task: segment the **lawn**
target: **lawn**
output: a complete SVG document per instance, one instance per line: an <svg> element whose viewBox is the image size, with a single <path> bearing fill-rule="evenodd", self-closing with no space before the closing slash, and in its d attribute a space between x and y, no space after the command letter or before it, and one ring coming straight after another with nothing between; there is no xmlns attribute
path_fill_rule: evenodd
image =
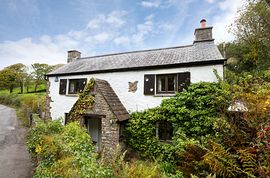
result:
<svg viewBox="0 0 270 178"><path fill-rule="evenodd" d="M29 89L28 93L27 93L27 89L28 88L24 87L24 93L27 94L31 94L30 93L38 95L45 95L46 91L46 86L45 84L41 84L37 87L37 91L35 94L34 89L34 85L30 85L29 88ZM21 94L21 90L20 87L17 87L16 89L15 87L12 93L13 94ZM0 90L0 94L9 94L9 90L5 89L4 90Z"/></svg>

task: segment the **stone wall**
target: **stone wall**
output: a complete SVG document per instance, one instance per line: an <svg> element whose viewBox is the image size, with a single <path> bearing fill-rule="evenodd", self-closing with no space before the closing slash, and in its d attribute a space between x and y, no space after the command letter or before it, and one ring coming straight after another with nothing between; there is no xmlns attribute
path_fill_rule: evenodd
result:
<svg viewBox="0 0 270 178"><path fill-rule="evenodd" d="M111 110L105 99L102 95L102 94L97 91L96 90L96 85L95 88L95 92L91 94L95 95L95 102L92 108L88 110L87 109L87 114L105 115L102 117L101 124L101 149L105 149L105 152L109 152L112 150L114 150L119 143L119 124L115 116Z"/></svg>
<svg viewBox="0 0 270 178"><path fill-rule="evenodd" d="M51 104L50 89L50 82L48 79L46 82L46 101L45 110L45 114L44 119L51 119L51 109L50 102Z"/></svg>

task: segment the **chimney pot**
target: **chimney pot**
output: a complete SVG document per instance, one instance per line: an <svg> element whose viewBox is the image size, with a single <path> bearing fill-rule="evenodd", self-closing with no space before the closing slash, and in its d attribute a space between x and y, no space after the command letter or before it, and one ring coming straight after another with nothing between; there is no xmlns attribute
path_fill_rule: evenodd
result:
<svg viewBox="0 0 270 178"><path fill-rule="evenodd" d="M80 52L76 50L69 50L71 51L67 51L67 63L69 63L80 58L81 58L81 52Z"/></svg>
<svg viewBox="0 0 270 178"><path fill-rule="evenodd" d="M205 28L206 26L206 20L204 19L203 18L200 22L201 28Z"/></svg>

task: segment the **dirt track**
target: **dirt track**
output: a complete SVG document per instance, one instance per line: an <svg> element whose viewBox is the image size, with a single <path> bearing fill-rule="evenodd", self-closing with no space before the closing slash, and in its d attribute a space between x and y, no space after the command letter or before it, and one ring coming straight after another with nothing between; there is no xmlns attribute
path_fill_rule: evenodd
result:
<svg viewBox="0 0 270 178"><path fill-rule="evenodd" d="M26 148L25 139L26 130L16 116L16 110L2 105L0 105L0 178L28 178L32 177L33 164L32 164L30 156Z"/></svg>

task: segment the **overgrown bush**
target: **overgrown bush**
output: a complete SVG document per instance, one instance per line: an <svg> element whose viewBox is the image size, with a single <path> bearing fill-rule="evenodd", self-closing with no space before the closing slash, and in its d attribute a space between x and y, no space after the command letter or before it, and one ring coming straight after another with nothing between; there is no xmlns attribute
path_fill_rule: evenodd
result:
<svg viewBox="0 0 270 178"><path fill-rule="evenodd" d="M32 129L28 137L27 145L30 152L33 156L37 158L38 164L35 173L34 177L103 177L111 177L113 172L105 166L101 164L97 161L97 155L95 152L95 147L91 143L91 139L88 133L76 123L71 123L66 126L63 126L60 121L51 121L46 123L40 122Z"/></svg>
<svg viewBox="0 0 270 178"><path fill-rule="evenodd" d="M217 84L205 83L192 84L188 90L178 94L174 97L164 100L159 107L141 112L137 112L132 114L127 127L127 140L129 145L143 156L149 158L158 158L176 166L169 169L173 172L180 170L186 178L192 175L200 177L205 177L208 175L215 175L219 177L270 177L270 162L269 158L270 152L270 113L270 84L265 76L253 75L249 73L244 73L237 76L231 72L230 77L234 80L229 80L230 85L220 80ZM159 140L155 137L156 123L161 120L165 120L173 123L173 137L171 143L165 143ZM228 106L233 105L236 101L242 103L242 107L247 108L243 111L228 110Z"/></svg>
<svg viewBox="0 0 270 178"><path fill-rule="evenodd" d="M223 88L220 83L212 83L202 82L200 83L192 84L187 91L179 93L174 97L162 101L162 104L158 107L141 112L136 112L131 114L129 122L126 129L126 136L128 145L134 149L140 152L141 156L153 159L158 159L170 163L171 167L170 170L174 173L177 166L182 165L181 160L184 154L196 154L200 149L202 153L201 157L195 158L197 162L201 161L203 155L207 152L199 146L202 141L209 137L215 137L215 123L218 122L218 118L222 116L224 111L228 106L229 91ZM173 124L173 137L170 143L160 142L156 136L156 123L162 121L167 121ZM193 168L188 168L189 170L200 172L200 170L195 170L195 164L192 164ZM192 162L193 160L188 160Z"/></svg>
<svg viewBox="0 0 270 178"><path fill-rule="evenodd" d="M0 94L0 104L8 105L11 106L15 107L19 107L21 103L20 96L21 95L15 94Z"/></svg>
<svg viewBox="0 0 270 178"><path fill-rule="evenodd" d="M17 115L22 121L25 126L28 126L28 120L30 116L31 113L35 113L40 114L45 111L45 96L41 94L42 95L30 94L21 95L17 94L0 94L0 104L2 104L13 107L17 108Z"/></svg>

